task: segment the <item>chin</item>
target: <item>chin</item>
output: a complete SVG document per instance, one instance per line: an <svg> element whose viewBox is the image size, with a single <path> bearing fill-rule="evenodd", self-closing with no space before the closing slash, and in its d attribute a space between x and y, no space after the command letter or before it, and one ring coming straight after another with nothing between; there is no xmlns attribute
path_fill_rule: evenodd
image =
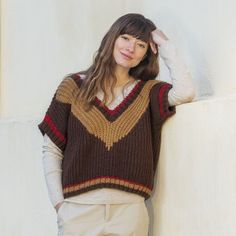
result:
<svg viewBox="0 0 236 236"><path fill-rule="evenodd" d="M127 69L129 69L133 67L125 64L118 64L118 65Z"/></svg>
<svg viewBox="0 0 236 236"><path fill-rule="evenodd" d="M133 66L130 66L130 64L124 62L118 61L116 61L116 64L121 67L127 68L131 68Z"/></svg>
<svg viewBox="0 0 236 236"><path fill-rule="evenodd" d="M133 65L135 64L133 63L128 63L125 61L121 60L117 60L116 63L118 65L125 68L129 68L129 69L134 67L138 65L138 64Z"/></svg>

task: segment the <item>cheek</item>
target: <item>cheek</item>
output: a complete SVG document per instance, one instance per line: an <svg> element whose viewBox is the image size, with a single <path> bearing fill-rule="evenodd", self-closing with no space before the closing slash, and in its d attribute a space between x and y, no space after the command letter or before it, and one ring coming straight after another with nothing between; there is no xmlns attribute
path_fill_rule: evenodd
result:
<svg viewBox="0 0 236 236"><path fill-rule="evenodd" d="M147 48L142 48L137 46L136 51L136 57L138 60L142 60L145 56L147 52Z"/></svg>
<svg viewBox="0 0 236 236"><path fill-rule="evenodd" d="M137 54L137 57L136 57L138 61L142 61L146 54L146 53L147 52L142 50L141 52Z"/></svg>
<svg viewBox="0 0 236 236"><path fill-rule="evenodd" d="M114 48L115 49L117 50L120 49L122 44L121 43L119 38L115 41Z"/></svg>
<svg viewBox="0 0 236 236"><path fill-rule="evenodd" d="M115 60L118 56L118 50L115 46L113 52L113 57Z"/></svg>
<svg viewBox="0 0 236 236"><path fill-rule="evenodd" d="M146 48L144 51L143 49L140 55L141 55L141 58L144 58L147 53L148 49Z"/></svg>
<svg viewBox="0 0 236 236"><path fill-rule="evenodd" d="M114 45L113 53L113 57L115 57L118 53L120 49L119 45L120 44L116 41Z"/></svg>

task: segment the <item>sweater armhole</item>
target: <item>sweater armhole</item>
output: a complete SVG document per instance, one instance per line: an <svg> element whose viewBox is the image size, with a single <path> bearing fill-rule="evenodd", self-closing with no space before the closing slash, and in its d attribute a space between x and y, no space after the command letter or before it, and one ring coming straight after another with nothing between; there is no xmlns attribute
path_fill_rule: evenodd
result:
<svg viewBox="0 0 236 236"><path fill-rule="evenodd" d="M166 82L160 81L160 82L156 84L153 88L151 92L151 105L153 116L156 120L154 122L160 125L161 125L170 117L176 113L176 107L174 106L170 106L169 102L168 101L168 95L169 91L172 87L172 85Z"/></svg>
<svg viewBox="0 0 236 236"><path fill-rule="evenodd" d="M176 107L174 106L170 106L169 102L168 101L168 94L170 90L172 87L172 85L168 83L164 82L163 81L158 92L157 96L158 104L159 104L160 116L162 123L164 123L166 119L170 117L176 113Z"/></svg>
<svg viewBox="0 0 236 236"><path fill-rule="evenodd" d="M65 77L62 81L55 92L50 104L42 121L38 126L39 129L42 135L46 133L49 137L57 146L60 150L64 151L66 146L67 138L67 131L68 121L71 109L71 105L77 86L73 79L69 77Z"/></svg>

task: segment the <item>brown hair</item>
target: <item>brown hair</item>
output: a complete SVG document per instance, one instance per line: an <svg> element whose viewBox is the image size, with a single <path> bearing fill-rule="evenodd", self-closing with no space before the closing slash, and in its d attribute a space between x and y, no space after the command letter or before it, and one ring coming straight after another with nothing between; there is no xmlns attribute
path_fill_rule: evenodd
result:
<svg viewBox="0 0 236 236"><path fill-rule="evenodd" d="M95 55L94 60L91 66L86 70L78 72L79 74L83 74L86 76L76 97L80 101L81 101L85 109L88 110L91 108L92 103L95 98L98 91L101 90L104 92L104 97L101 105L106 104L108 99L106 91L107 86L111 86L112 100L113 102L114 96L113 90L116 83L117 79L114 73L115 63L113 56L113 50L115 42L118 37L123 34L128 34L141 40L146 42L149 46L147 51L146 56L138 65L134 67L129 70L129 75L135 79L148 80L153 80L158 75L159 71L159 64L157 59L158 55L153 53L150 47L149 42L152 41L151 32L156 29L156 27L153 22L146 18L141 14L129 13L118 18L112 25L108 31L103 38L99 48Z"/></svg>

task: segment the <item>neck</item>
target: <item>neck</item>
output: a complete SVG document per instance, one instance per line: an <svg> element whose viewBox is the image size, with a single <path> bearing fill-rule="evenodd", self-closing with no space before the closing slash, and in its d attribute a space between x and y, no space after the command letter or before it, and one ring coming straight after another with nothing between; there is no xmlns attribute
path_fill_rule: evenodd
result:
<svg viewBox="0 0 236 236"><path fill-rule="evenodd" d="M116 86L123 85L133 79L129 74L128 71L129 73L129 68L125 68L117 65L115 70L115 74L117 78L117 81Z"/></svg>

